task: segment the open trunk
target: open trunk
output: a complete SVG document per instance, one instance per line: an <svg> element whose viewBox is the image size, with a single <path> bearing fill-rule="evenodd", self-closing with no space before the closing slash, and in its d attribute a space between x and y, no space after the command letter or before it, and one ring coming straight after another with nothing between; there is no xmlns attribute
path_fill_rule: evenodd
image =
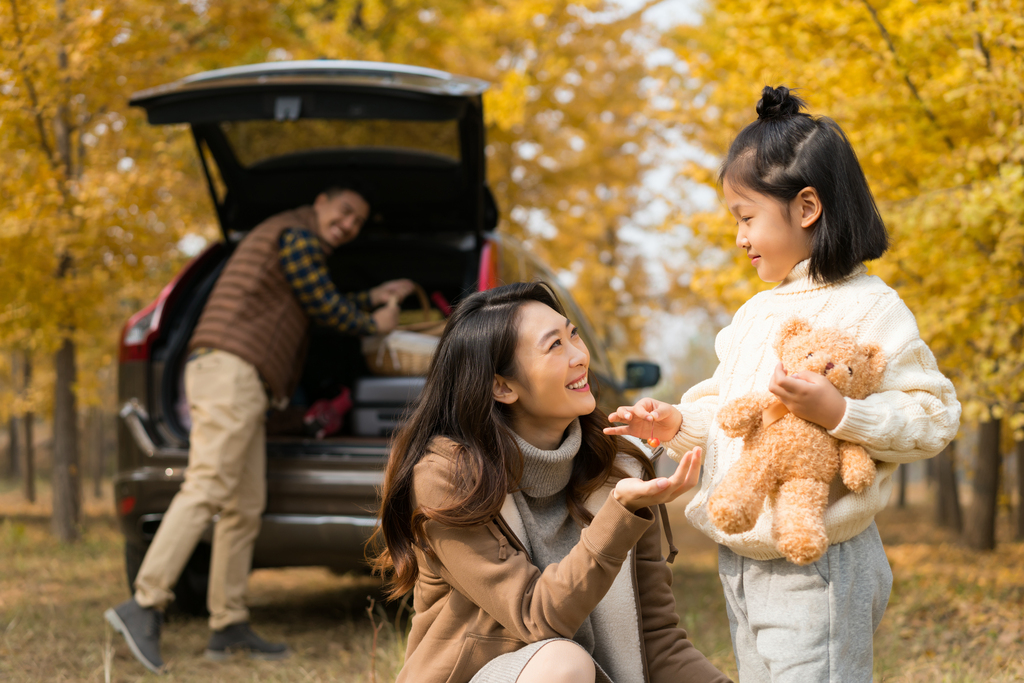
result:
<svg viewBox="0 0 1024 683"><path fill-rule="evenodd" d="M453 240L385 237L366 234L333 253L328 262L333 279L341 292L353 292L370 288L388 279L408 277L421 284L428 293L438 293L453 304L465 293L473 291L477 283L479 256L474 240L467 236ZM362 354L360 338L345 335L333 330L314 325L310 328L310 343L299 387L286 410L268 414L268 451L288 452L288 444L302 445L304 451L317 450L330 451L332 443L347 439L379 441L388 434L385 428L374 434L354 428L351 411L339 432L322 440L311 439L302 422L303 414L316 400L334 398L345 386L354 390L360 379L374 376ZM186 446L190 424L183 380L187 346L206 301L230 254L226 245L217 245L205 268L188 283L180 283L189 290L175 299L181 303L164 313L170 329L153 351L153 371L162 408L154 413L164 416L164 428L171 440ZM405 309L418 309L420 304L411 296L403 305Z"/></svg>

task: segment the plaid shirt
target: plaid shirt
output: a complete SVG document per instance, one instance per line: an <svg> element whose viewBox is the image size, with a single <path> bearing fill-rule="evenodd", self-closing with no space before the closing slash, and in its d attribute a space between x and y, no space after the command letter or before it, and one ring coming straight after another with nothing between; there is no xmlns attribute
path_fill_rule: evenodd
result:
<svg viewBox="0 0 1024 683"><path fill-rule="evenodd" d="M377 327L368 312L372 307L369 291L341 295L330 278L323 249L318 238L303 228L288 228L280 234L280 263L285 277L291 286L304 310L313 321L351 335L376 334Z"/></svg>

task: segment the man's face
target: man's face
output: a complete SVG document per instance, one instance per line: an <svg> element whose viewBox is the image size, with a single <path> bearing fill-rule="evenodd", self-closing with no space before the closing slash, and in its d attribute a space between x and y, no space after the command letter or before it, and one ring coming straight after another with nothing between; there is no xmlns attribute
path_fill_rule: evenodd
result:
<svg viewBox="0 0 1024 683"><path fill-rule="evenodd" d="M322 193L315 199L313 207L317 215L320 239L332 248L336 248L355 239L369 214L369 205L357 192L346 190L331 198Z"/></svg>

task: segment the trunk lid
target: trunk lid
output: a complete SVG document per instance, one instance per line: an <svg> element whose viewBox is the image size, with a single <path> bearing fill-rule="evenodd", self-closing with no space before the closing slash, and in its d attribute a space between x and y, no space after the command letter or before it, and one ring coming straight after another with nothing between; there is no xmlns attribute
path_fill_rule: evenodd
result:
<svg viewBox="0 0 1024 683"><path fill-rule="evenodd" d="M482 232L493 227L493 202L486 187L482 95L489 85L485 81L412 66L356 61L314 60L248 65L200 73L134 94L129 103L144 108L151 124L190 124L225 238L235 241L262 220L281 211L312 202L318 192L332 185L355 187L370 199L373 209L370 222L394 234L470 233L479 241Z"/></svg>

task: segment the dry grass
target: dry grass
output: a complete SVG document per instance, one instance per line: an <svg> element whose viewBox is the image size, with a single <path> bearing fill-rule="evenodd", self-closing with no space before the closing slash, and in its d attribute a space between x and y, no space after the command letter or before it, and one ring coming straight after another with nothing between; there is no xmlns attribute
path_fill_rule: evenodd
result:
<svg viewBox="0 0 1024 683"><path fill-rule="evenodd" d="M972 682L1024 680L1024 544L1003 542L995 553L977 553L960 548L948 533L930 526L931 510L919 505L906 510L887 509L878 519L896 581L888 612L875 638L877 682ZM9 486L0 489L0 681L104 681L107 670L111 681L158 680L134 661L120 637L110 632L102 618L102 611L127 597L120 540L109 500L87 501L82 542L64 547L51 537L44 502L27 510ZM379 601L378 585L371 579L335 576L319 568L255 571L249 584L253 624L264 637L288 642L295 654L285 662L256 662L240 659L224 664L209 663L201 656L209 634L204 620L179 617L167 622L162 651L171 671L161 681L369 681L372 633L366 610L369 596ZM681 619L697 646L719 667L736 677L714 545L684 522L680 504L671 506L677 543L682 551L674 566L676 593ZM408 620L402 614L396 629L396 605L377 612L382 627L376 661L376 681L392 681L402 661L402 633Z"/></svg>
<svg viewBox="0 0 1024 683"><path fill-rule="evenodd" d="M113 517L111 500L87 501L81 542L70 546L59 544L49 532L48 509L43 508L50 493L41 490L41 502L29 507L19 501L18 491L0 487L0 681L20 682L61 681L104 681L107 668L112 682L155 680L204 682L275 681L334 681L352 683L368 682L372 633L366 609L370 596L378 601L377 618L385 623L379 635L376 672L378 681L393 681L402 660L403 645L396 633L404 633L408 615L403 614L396 630L397 605L381 608L377 581L366 577L337 576L318 568L255 571L250 580L250 602L254 629L270 640L288 642L294 654L283 662L256 662L241 658L219 665L202 658L209 634L205 618L172 617L165 626L161 649L170 672L161 678L148 673L134 660L120 636L109 629L101 613L129 596L124 571L122 538ZM105 666L108 642L112 660Z"/></svg>

